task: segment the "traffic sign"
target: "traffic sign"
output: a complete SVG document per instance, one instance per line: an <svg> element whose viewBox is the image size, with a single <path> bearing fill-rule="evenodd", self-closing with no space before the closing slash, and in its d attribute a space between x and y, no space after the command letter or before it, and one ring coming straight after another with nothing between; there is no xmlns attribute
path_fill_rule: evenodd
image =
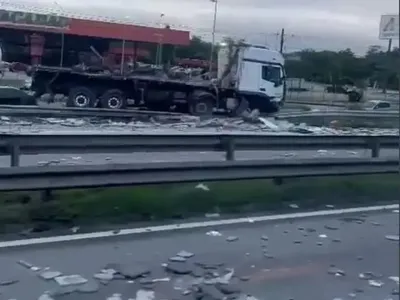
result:
<svg viewBox="0 0 400 300"><path fill-rule="evenodd" d="M379 39L383 40L394 39L399 39L399 15L382 15L381 18L379 30Z"/></svg>

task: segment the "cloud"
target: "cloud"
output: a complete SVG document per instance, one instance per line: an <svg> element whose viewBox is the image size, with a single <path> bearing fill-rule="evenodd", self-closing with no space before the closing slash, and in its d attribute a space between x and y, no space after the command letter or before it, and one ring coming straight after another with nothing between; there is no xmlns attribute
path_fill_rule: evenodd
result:
<svg viewBox="0 0 400 300"><path fill-rule="evenodd" d="M364 52L369 44L386 44L378 40L378 31L380 15L398 13L398 1L390 0L370 1L364 0L219 0L218 6L217 29L217 38L228 36L244 37L250 42L267 43L275 47L276 41L276 33L284 27L287 33L287 48L294 48L341 49L349 47L359 52ZM145 24L156 27L160 22L171 24L173 28L186 29L207 39L211 36L214 4L208 0L111 0L57 0L58 7L86 14L115 17L136 23ZM35 5L54 6L54 0L39 0ZM164 18L159 18L161 13L165 14Z"/></svg>

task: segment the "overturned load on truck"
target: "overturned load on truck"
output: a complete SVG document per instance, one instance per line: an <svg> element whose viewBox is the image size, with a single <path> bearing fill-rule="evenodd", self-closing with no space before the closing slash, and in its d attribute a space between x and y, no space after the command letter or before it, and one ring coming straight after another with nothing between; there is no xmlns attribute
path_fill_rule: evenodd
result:
<svg viewBox="0 0 400 300"><path fill-rule="evenodd" d="M263 112L276 112L284 99L284 79L283 58L278 52L269 50L268 48L248 45L240 45L221 49L219 54L218 71L218 77L207 81L201 76L190 76L183 78L172 78L169 72L153 74L140 74L140 72L132 72L125 74L117 74L105 71L93 71L76 68L70 68L37 66L32 69L32 83L31 88L37 97L47 93L52 95L61 94L67 97L66 105L83 108L98 107L110 109L123 109L129 106L144 107L150 110L163 111L173 110L198 115L210 115L216 110L225 110L235 114L247 109L257 109Z"/></svg>

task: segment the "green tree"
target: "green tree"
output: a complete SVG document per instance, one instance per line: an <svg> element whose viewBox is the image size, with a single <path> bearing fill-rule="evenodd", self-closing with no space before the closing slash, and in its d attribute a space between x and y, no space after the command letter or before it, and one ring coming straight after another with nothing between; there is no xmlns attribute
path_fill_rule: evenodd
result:
<svg viewBox="0 0 400 300"><path fill-rule="evenodd" d="M303 78L307 80L327 84L354 84L360 87L367 83L370 87L377 83L380 87L392 89L398 89L399 87L400 53L399 48L394 48L391 52L387 53L381 46L375 45L371 45L364 56L357 56L349 49L345 49L337 52L333 51L317 51L310 49L303 50L295 53L291 53L291 55L299 58L298 60L286 60L286 70L288 77ZM189 46L185 47L177 47L175 50L175 57L208 60L211 48L211 44L203 40L197 36L193 36ZM228 44L236 43L237 45L245 41L235 41L230 38L226 38L224 42ZM218 51L218 44L214 52L215 59Z"/></svg>

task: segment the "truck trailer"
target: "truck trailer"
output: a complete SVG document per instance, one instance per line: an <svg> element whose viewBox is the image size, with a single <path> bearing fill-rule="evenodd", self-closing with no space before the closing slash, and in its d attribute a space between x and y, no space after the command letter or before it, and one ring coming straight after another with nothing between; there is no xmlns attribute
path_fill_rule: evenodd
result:
<svg viewBox="0 0 400 300"><path fill-rule="evenodd" d="M129 72L124 71L116 73L109 70L79 66L71 68L36 66L31 69L32 83L30 88L34 93L35 97L39 97L45 94L50 94L52 99L57 93L65 96L67 106L72 107L88 108L97 107L111 109L123 109L129 106L144 107L149 110L162 111L168 111L172 110L197 115L210 115L216 110L224 110L233 115L239 114L246 110L258 109L260 112L271 113L278 111L285 99L285 81L284 58L280 53L263 46L242 44L222 47L219 51L218 58L217 77L212 79L205 79L203 75L195 77L176 78L161 70L153 70L149 73L141 71L136 68Z"/></svg>

